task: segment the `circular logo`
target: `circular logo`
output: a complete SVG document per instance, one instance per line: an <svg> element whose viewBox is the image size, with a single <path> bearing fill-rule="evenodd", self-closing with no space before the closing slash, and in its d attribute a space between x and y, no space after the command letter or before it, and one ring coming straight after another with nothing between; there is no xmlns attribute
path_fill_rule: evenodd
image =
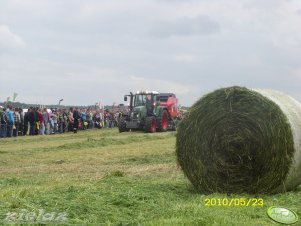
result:
<svg viewBox="0 0 301 226"><path fill-rule="evenodd" d="M298 217L296 213L293 211L286 208L271 206L273 207L268 208L267 213L268 216L273 220L279 223L286 224L292 224L297 222L298 221Z"/></svg>

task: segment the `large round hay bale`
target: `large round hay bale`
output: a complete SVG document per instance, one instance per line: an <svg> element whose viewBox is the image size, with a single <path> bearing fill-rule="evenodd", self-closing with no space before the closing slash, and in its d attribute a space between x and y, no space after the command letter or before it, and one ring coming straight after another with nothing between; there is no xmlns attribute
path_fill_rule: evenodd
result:
<svg viewBox="0 0 301 226"><path fill-rule="evenodd" d="M198 191L205 193L212 192L241 193L272 193L292 190L301 184L301 105L294 99L280 92L269 90L254 90L236 86L232 87L219 89L204 96L193 105L189 113L179 125L177 134L176 149L178 162L185 174Z"/></svg>

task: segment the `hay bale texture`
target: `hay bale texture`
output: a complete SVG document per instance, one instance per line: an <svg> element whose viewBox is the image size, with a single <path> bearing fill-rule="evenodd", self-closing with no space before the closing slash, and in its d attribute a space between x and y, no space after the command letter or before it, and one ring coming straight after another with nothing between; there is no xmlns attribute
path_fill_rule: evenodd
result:
<svg viewBox="0 0 301 226"><path fill-rule="evenodd" d="M178 161L184 173L199 192L206 193L210 192L237 193L273 193L291 190L301 184L301 105L294 99L280 92L269 90L255 90L237 86L219 89L204 96L193 105L189 113L179 125L177 134L176 151Z"/></svg>

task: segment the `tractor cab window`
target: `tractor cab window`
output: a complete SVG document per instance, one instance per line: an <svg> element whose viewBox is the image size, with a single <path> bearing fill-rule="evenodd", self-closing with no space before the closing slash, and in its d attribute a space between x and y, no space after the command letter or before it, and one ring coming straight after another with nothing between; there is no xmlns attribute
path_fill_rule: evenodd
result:
<svg viewBox="0 0 301 226"><path fill-rule="evenodd" d="M135 107L140 106L144 106L146 102L146 95L142 95L143 94L139 95L135 95L135 100L134 105Z"/></svg>
<svg viewBox="0 0 301 226"><path fill-rule="evenodd" d="M145 106L147 104L152 103L152 95L150 94L138 94L140 95L135 95L134 105L135 107L140 106Z"/></svg>

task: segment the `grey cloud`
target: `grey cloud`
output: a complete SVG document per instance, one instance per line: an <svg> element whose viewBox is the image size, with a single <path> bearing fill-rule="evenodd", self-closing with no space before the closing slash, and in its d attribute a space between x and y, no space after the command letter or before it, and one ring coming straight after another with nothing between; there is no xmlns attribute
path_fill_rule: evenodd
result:
<svg viewBox="0 0 301 226"><path fill-rule="evenodd" d="M11 29L6 25L1 25L0 23L0 50L3 54L3 51L13 51L21 48L21 49L25 47L26 45L26 44L23 39L11 31Z"/></svg>
<svg viewBox="0 0 301 226"><path fill-rule="evenodd" d="M268 9L277 8L281 6L287 2L291 1L289 0L285 1L281 0L263 0L265 1L259 0L247 0L245 1L241 1L244 6L244 7L249 8L255 8Z"/></svg>
<svg viewBox="0 0 301 226"><path fill-rule="evenodd" d="M218 23L210 18L210 17L206 15L203 15L196 18L184 18L178 19L171 21L163 21L158 23L155 27L150 30L150 34L153 36L158 37L162 37L164 38L172 36L180 36L203 35L208 35L218 33L220 32L220 27L219 23Z"/></svg>

